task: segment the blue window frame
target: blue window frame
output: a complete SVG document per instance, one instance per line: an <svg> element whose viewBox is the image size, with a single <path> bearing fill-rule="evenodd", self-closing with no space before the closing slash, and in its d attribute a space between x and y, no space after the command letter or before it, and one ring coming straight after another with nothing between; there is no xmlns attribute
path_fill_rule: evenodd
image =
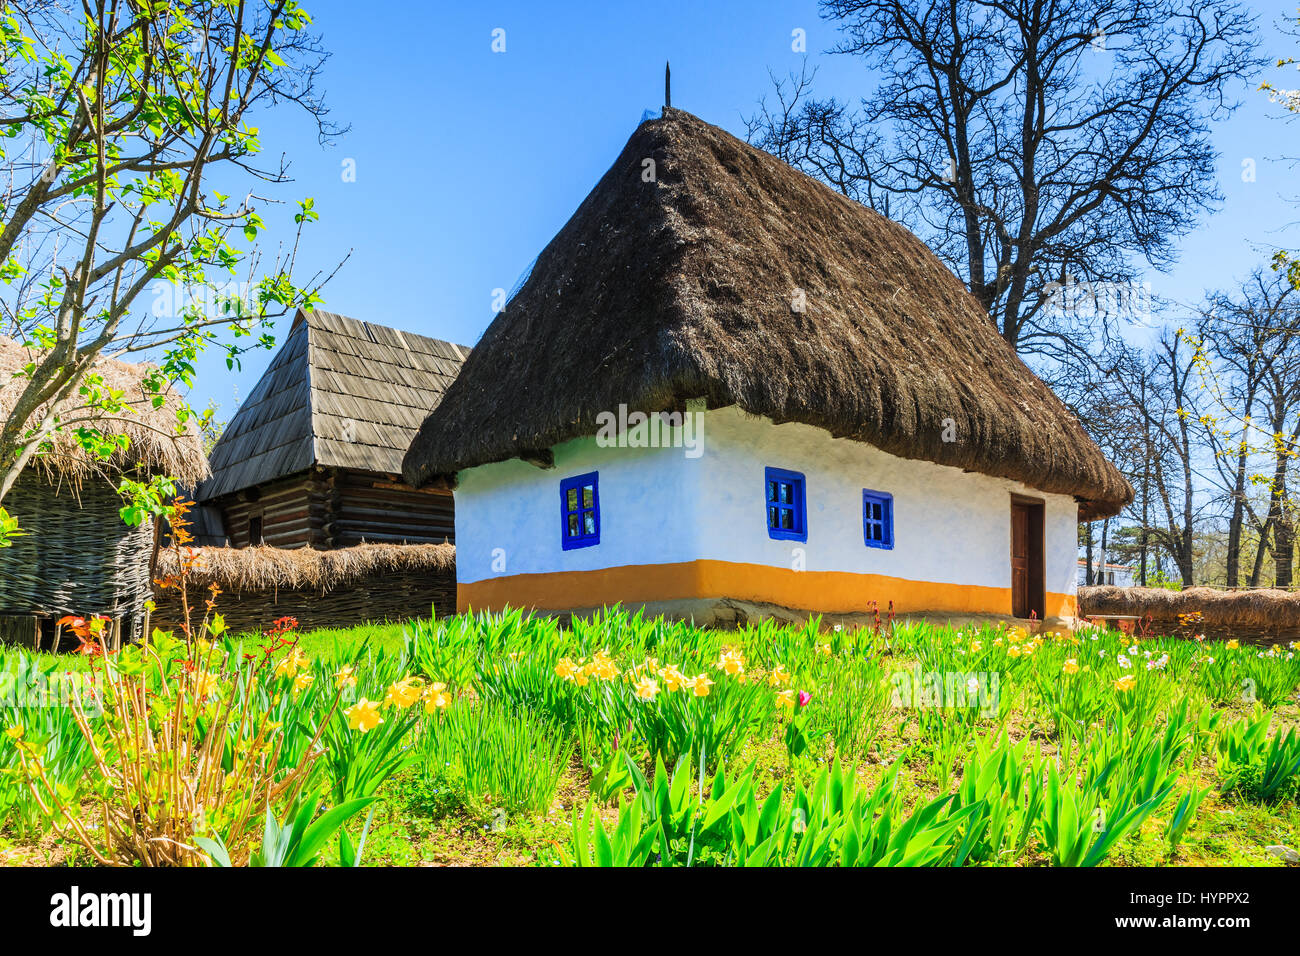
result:
<svg viewBox="0 0 1300 956"><path fill-rule="evenodd" d="M886 549L892 549L894 543L893 528L893 500L891 494L863 489L863 518L864 540L867 547Z"/></svg>
<svg viewBox="0 0 1300 956"><path fill-rule="evenodd" d="M772 539L807 541L805 476L801 473L770 467L765 469L765 496L768 534Z"/></svg>
<svg viewBox="0 0 1300 956"><path fill-rule="evenodd" d="M600 544L600 521L598 483L598 472L592 472L562 480L560 489L561 503L562 545L564 550L587 547Z"/></svg>

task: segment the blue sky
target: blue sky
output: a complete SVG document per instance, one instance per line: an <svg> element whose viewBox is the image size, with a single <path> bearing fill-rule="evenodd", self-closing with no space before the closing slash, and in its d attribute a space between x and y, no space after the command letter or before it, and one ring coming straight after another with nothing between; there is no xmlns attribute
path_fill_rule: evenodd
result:
<svg viewBox="0 0 1300 956"><path fill-rule="evenodd" d="M870 91L871 78L856 60L823 53L837 41L833 26L820 20L814 0L700 0L696 2L432 3L306 1L332 55L323 80L333 118L352 127L335 145L321 148L310 125L290 112L261 119L267 155L288 157L295 181L279 196L313 196L322 219L307 232L299 259L300 275L331 268L350 251L351 258L324 291L326 309L472 346L490 322L493 289L510 288L612 163L644 112L662 104L664 60L673 61L673 104L743 137L743 118L770 87L768 73L798 70L802 56L790 50L792 30L805 29L811 62L819 67L817 92L853 99ZM1209 288L1226 288L1264 257L1258 245L1300 244L1300 177L1285 157L1300 156L1300 123L1283 123L1261 93L1242 89L1243 108L1216 130L1224 205L1181 242L1181 260L1171 273L1148 275L1156 295L1193 303ZM255 352L232 374L215 353L204 358L191 400L197 408L214 399L227 419L270 362L270 352ZM1296 3L1257 4L1267 54L1295 53L1295 42L1278 34L1275 22ZM272 241L288 234L281 217L271 213ZM505 30L505 53L493 53L493 30ZM1242 181L1244 159L1255 160L1255 182ZM1297 78L1272 72L1282 86L1300 86ZM346 161L355 163L355 182L343 181Z"/></svg>

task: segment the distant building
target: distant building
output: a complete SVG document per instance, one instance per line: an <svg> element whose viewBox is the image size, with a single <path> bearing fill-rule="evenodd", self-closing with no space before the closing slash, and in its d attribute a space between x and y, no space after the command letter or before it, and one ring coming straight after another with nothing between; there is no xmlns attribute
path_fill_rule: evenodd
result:
<svg viewBox="0 0 1300 956"><path fill-rule="evenodd" d="M335 549L364 542L406 544L454 542L454 507L451 489L436 484L416 490L401 478L401 462L410 442L429 410L437 406L470 351L467 347L318 310L298 313L285 342L258 383L227 426L210 455L212 475L195 492L201 507L194 523L200 544L257 545Z"/></svg>
<svg viewBox="0 0 1300 956"><path fill-rule="evenodd" d="M1137 582L1136 572L1133 567L1114 563L1106 563L1103 570L1093 569L1100 579L1094 583L1101 585L1128 587L1136 586ZM1081 558L1078 562L1078 573L1077 582L1079 586L1087 586L1087 580L1088 566L1086 560Z"/></svg>

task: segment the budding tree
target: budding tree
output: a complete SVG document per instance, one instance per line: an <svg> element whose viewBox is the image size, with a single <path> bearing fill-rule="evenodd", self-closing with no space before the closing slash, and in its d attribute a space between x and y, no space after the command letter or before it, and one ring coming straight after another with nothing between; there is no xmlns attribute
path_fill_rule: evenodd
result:
<svg viewBox="0 0 1300 956"><path fill-rule="evenodd" d="M246 348L269 345L273 319L318 300L321 275L297 285L292 272L302 227L317 217L310 198L297 201L294 236L270 256L257 251L264 203L278 200L255 190L288 182L285 161L259 166L259 116L290 105L304 109L323 138L332 135L316 85L326 55L310 31L311 17L293 0L73 0L16 0L0 7L0 332L27 348L30 361L8 388L0 431L0 502L57 429L71 431L91 456L106 459L126 441L112 426L132 409L98 381L92 366L102 356L151 360L158 367L145 381L159 404L165 391L190 385L197 353L210 345L225 349L231 365ZM161 283L206 294L178 296L172 308L152 309L148 293ZM127 481L125 491L157 501L156 487ZM0 508L0 537L12 520Z"/></svg>

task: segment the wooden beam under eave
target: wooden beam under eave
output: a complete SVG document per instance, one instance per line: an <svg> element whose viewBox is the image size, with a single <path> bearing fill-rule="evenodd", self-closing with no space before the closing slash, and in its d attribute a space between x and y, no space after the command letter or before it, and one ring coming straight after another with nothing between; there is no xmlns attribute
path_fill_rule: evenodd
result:
<svg viewBox="0 0 1300 956"><path fill-rule="evenodd" d="M554 455L552 450L546 449L544 450L521 450L519 456L521 460L542 469L551 469L555 467Z"/></svg>

